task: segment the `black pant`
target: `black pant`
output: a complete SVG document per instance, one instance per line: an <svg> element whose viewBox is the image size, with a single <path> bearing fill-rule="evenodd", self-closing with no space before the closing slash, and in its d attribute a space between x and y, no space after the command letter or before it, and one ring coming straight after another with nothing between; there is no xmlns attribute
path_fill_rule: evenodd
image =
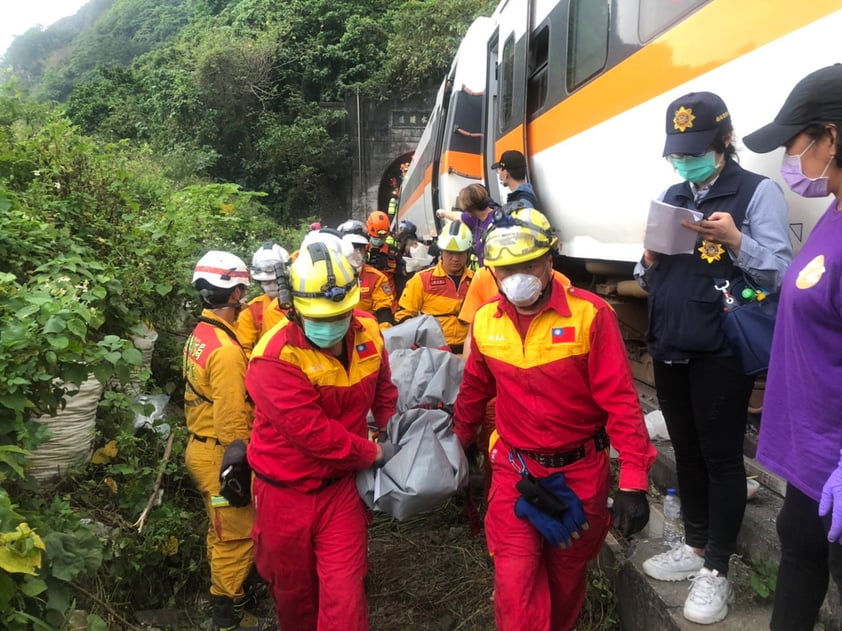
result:
<svg viewBox="0 0 842 631"><path fill-rule="evenodd" d="M737 536L743 519L746 501L746 483L743 456L743 442L747 418L747 409L754 378L744 375L736 358L715 357L691 360L685 364L654 363L654 372L657 394L674 450L686 544L705 550L705 567L716 570L723 576L727 575L730 555L735 552Z"/></svg>
<svg viewBox="0 0 842 631"><path fill-rule="evenodd" d="M830 574L842 593L842 546L838 544L828 544L827 537L830 525L830 516L818 517L818 503L788 483L784 503L777 519L777 530L781 545L781 559L778 573L773 612L770 627L773 631L812 631L827 590Z"/></svg>

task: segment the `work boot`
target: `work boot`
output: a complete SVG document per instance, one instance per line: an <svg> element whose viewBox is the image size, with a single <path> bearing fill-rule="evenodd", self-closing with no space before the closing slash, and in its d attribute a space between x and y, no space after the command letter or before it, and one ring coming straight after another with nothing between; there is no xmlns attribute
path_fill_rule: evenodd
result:
<svg viewBox="0 0 842 631"><path fill-rule="evenodd" d="M211 602L212 620L211 631L277 631L277 626L274 621L266 618L260 618L243 612L242 607L230 597L211 595Z"/></svg>
<svg viewBox="0 0 842 631"><path fill-rule="evenodd" d="M240 611L248 611L258 614L263 612L261 606L266 601L268 594L268 584L259 574L253 564L249 573L243 584L244 598L235 604L236 608Z"/></svg>

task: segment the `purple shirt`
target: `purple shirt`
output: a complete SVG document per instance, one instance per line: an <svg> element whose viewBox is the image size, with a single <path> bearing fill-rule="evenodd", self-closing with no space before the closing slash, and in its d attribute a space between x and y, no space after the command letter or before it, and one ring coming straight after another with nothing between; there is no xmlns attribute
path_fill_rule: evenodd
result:
<svg viewBox="0 0 842 631"><path fill-rule="evenodd" d="M492 222L493 213L489 213L484 220L480 220L471 213L463 211L461 215L462 222L471 229L473 237L473 248L479 262L479 267L483 266L483 256L484 246L482 240L485 231Z"/></svg>
<svg viewBox="0 0 842 631"><path fill-rule="evenodd" d="M785 479L814 500L819 500L824 483L837 466L842 446L842 213L835 200L821 218L784 276L765 392L757 458L764 466Z"/></svg>

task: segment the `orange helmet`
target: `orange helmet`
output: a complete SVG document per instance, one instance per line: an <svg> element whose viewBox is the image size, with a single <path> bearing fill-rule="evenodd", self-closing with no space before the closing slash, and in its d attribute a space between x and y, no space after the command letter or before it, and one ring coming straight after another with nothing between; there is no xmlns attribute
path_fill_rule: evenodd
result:
<svg viewBox="0 0 842 631"><path fill-rule="evenodd" d="M389 234L391 222L387 214L381 211L373 211L368 217L366 224L368 234L372 237L385 237Z"/></svg>

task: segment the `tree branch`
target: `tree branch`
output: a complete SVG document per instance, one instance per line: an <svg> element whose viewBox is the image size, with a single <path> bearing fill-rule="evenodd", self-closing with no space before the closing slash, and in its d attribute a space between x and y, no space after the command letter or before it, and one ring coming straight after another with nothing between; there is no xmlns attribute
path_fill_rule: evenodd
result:
<svg viewBox="0 0 842 631"><path fill-rule="evenodd" d="M171 432L169 436L152 492L143 511L138 519L132 526L138 528L138 533L142 532L146 520L148 516L155 504L157 499L158 493L162 484L165 468L167 463L170 459L174 437L174 433Z"/></svg>

